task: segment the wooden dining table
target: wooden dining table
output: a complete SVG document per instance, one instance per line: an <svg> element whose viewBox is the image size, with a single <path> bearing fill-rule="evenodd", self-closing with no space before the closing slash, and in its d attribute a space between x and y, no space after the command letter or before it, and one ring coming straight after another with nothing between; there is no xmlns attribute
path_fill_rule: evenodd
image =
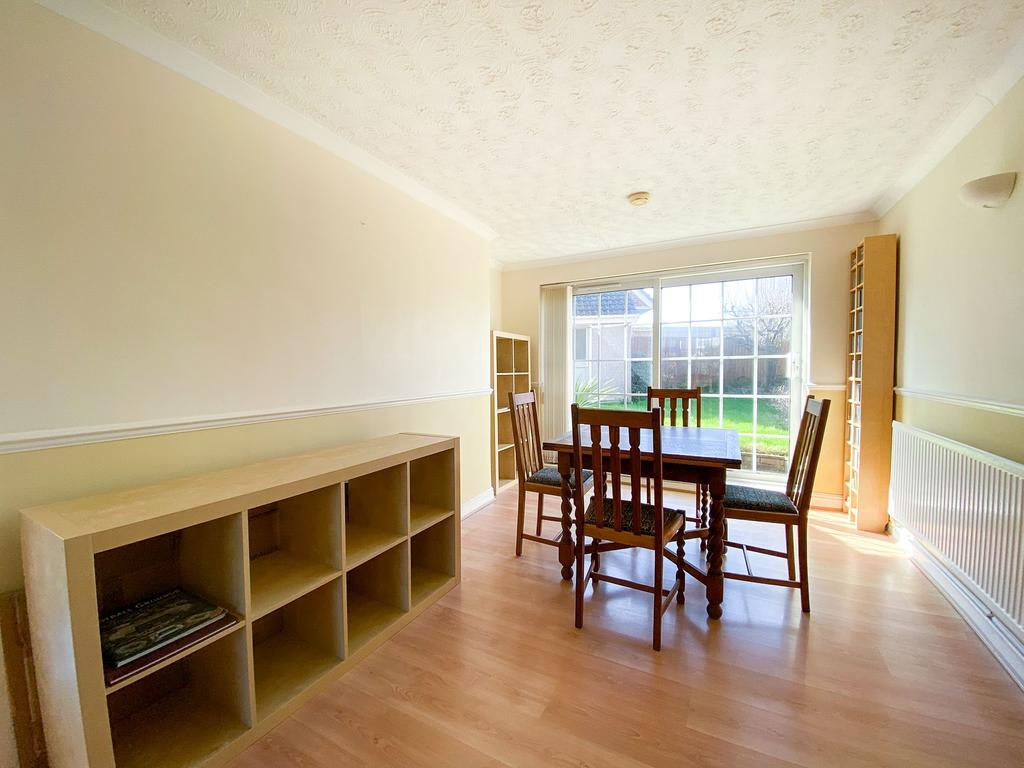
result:
<svg viewBox="0 0 1024 768"><path fill-rule="evenodd" d="M721 617L724 592L723 564L724 548L724 499L727 469L740 469L741 461L738 432L734 430L700 427L662 426L661 431L663 473L664 480L687 482L707 486L709 497L706 567L686 560L679 567L706 586L707 615L714 620ZM543 450L556 453L562 493L561 514L562 531L558 549L563 580L572 580L574 562L573 507L570 477L574 468L572 432L568 432L543 443ZM653 461L651 432L645 429L641 434L641 460L644 464L643 475L650 476L650 465ZM623 430L620 445L624 456L628 456L629 447L627 430ZM581 428L581 440L585 446L591 444L589 429L585 424ZM583 452L583 469L591 469L591 453ZM602 446L610 448L607 428L603 428ZM628 461L624 460L623 473L629 474Z"/></svg>

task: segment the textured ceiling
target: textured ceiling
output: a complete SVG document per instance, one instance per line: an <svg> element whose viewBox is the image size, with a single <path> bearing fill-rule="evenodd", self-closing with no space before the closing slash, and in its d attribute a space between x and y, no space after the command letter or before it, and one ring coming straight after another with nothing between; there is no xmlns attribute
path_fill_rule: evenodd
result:
<svg viewBox="0 0 1024 768"><path fill-rule="evenodd" d="M681 2L628 0L104 0L107 4L227 70L445 196L497 231L494 257L511 262L622 247L866 210L966 103L1024 35L1024 0L790 0ZM651 190L652 201L646 208L631 208L624 197L637 189Z"/></svg>

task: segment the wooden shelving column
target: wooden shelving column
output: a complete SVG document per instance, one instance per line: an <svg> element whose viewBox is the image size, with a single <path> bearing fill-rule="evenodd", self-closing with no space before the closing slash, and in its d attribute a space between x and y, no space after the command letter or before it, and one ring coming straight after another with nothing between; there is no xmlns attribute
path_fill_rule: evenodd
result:
<svg viewBox="0 0 1024 768"><path fill-rule="evenodd" d="M860 530L882 532L888 523L888 490L889 486L895 369L897 278L897 235L889 234L867 237L850 253L849 266L850 295L845 438L844 509Z"/></svg>
<svg viewBox="0 0 1024 768"><path fill-rule="evenodd" d="M508 396L510 392L518 393L527 392L531 389L530 336L492 330L492 435L493 450L492 465L492 486L495 493L507 485L516 481L516 466L513 444L511 417L508 406Z"/></svg>
<svg viewBox="0 0 1024 768"><path fill-rule="evenodd" d="M325 684L338 677L457 584L460 578L459 438L402 434L131 490L33 508L23 512L23 552L30 623L49 760L52 768L177 768L218 765L261 736ZM100 616L178 586L232 611L239 623L113 686L105 686L99 631Z"/></svg>

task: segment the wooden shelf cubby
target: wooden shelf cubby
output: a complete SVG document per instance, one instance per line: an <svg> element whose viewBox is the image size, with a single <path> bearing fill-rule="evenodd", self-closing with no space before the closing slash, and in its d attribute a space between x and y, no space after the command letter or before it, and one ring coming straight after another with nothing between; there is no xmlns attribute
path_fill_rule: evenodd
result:
<svg viewBox="0 0 1024 768"><path fill-rule="evenodd" d="M244 574L246 556L243 550L242 516L234 513L203 523L96 552L93 558L93 571L96 588L97 616L105 616L136 603L140 600L178 588L182 588L211 602L223 606L240 618L246 616Z"/></svg>
<svg viewBox="0 0 1024 768"><path fill-rule="evenodd" d="M497 375L495 382L495 387L496 401L502 408L508 408L508 398L509 394L516 391L516 380L518 377L513 374L507 375Z"/></svg>
<svg viewBox="0 0 1024 768"><path fill-rule="evenodd" d="M23 511L23 564L41 707L51 768L179 768L221 765L274 726L322 686L350 668L457 584L460 578L459 438L414 434L401 434L136 489L38 507ZM113 686L105 687L99 628L101 616L178 587L231 610L239 623Z"/></svg>
<svg viewBox="0 0 1024 768"><path fill-rule="evenodd" d="M350 570L403 540L408 535L409 492L408 469L407 464L401 464L355 478L347 484L345 516L345 569Z"/></svg>
<svg viewBox="0 0 1024 768"><path fill-rule="evenodd" d="M513 444L514 438L512 426L512 422L511 411L506 410L499 414L496 420L497 426L497 436L499 444Z"/></svg>
<svg viewBox="0 0 1024 768"><path fill-rule="evenodd" d="M346 573L347 624L349 653L355 653L385 632L410 610L408 541L403 541Z"/></svg>
<svg viewBox="0 0 1024 768"><path fill-rule="evenodd" d="M247 651L244 631L229 631L217 641L110 694L106 699L112 745L117 768L173 768L198 764L247 731L253 723L252 702L247 682Z"/></svg>
<svg viewBox="0 0 1024 768"><path fill-rule="evenodd" d="M495 369L495 373L512 373L515 371L514 359L514 345L515 337L510 334L502 334L499 332L494 332L494 347Z"/></svg>
<svg viewBox="0 0 1024 768"><path fill-rule="evenodd" d="M499 488L516 481L517 475L515 459L515 453L513 449L498 452L496 472L497 481Z"/></svg>
<svg viewBox="0 0 1024 768"><path fill-rule="evenodd" d="M517 373L530 374L530 341L528 337L519 337L513 339L513 344L514 354L513 358L514 365L513 370Z"/></svg>
<svg viewBox="0 0 1024 768"><path fill-rule="evenodd" d="M253 622L252 630L255 682L256 717L264 719L339 664L344 658L344 605L342 581L340 575L333 580Z"/></svg>
<svg viewBox="0 0 1024 768"><path fill-rule="evenodd" d="M341 508L342 498L340 485L334 485L262 505L248 511L248 536L253 620L257 619L337 577L341 570Z"/></svg>
<svg viewBox="0 0 1024 768"><path fill-rule="evenodd" d="M453 520L448 518L433 525L412 536L410 541L411 585L411 604L416 606L435 592L450 584L455 578L456 573Z"/></svg>
<svg viewBox="0 0 1024 768"><path fill-rule="evenodd" d="M453 484L451 478L455 476L456 471L454 451L443 451L410 462L410 511L409 534L413 535L455 514L455 497Z"/></svg>

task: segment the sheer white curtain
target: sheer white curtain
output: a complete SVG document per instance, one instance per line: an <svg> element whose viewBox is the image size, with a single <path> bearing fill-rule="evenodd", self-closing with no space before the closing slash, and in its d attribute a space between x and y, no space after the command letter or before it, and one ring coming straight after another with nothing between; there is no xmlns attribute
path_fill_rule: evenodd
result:
<svg viewBox="0 0 1024 768"><path fill-rule="evenodd" d="M545 286L541 288L540 349L541 372L540 389L540 424L543 440L566 433L570 427L570 405L572 401L571 378L572 353L571 342L572 321L571 314L572 290L570 286Z"/></svg>

